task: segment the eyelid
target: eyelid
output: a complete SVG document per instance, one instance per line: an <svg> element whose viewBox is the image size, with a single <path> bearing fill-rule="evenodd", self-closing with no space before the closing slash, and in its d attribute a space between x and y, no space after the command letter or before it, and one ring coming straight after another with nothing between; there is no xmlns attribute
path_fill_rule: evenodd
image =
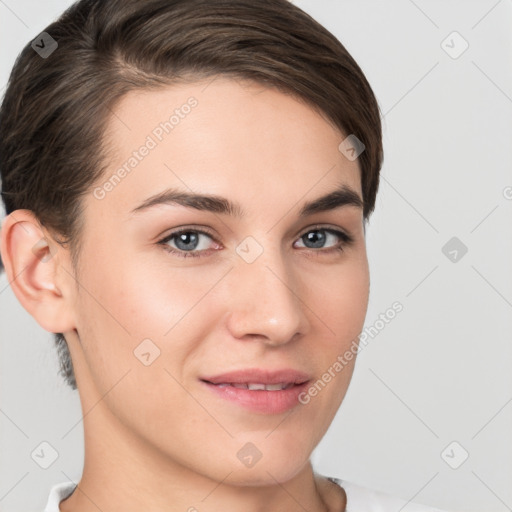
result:
<svg viewBox="0 0 512 512"><path fill-rule="evenodd" d="M350 243L354 242L354 237L346 230L338 226L332 226L324 224L315 224L308 227L301 231L297 238L300 238L310 231L319 230L324 230L329 232L334 233L342 237L345 243Z"/></svg>
<svg viewBox="0 0 512 512"><path fill-rule="evenodd" d="M186 225L182 226L178 226L170 230L165 230L168 231L168 235L158 237L159 243L172 237L178 235L182 233L191 231L195 232L202 233L209 236L213 239L218 243L216 236L213 231L209 228L201 225Z"/></svg>
<svg viewBox="0 0 512 512"><path fill-rule="evenodd" d="M221 245L218 241L213 233L209 228L203 227L194 226L186 225L188 226L178 227L173 230L168 234L163 237L159 238L157 244L165 246L167 242L178 236L183 233L192 232L203 234L211 238L216 244ZM209 250L193 251L181 251L177 249L170 248L170 252L177 252L190 254L199 253L204 253Z"/></svg>

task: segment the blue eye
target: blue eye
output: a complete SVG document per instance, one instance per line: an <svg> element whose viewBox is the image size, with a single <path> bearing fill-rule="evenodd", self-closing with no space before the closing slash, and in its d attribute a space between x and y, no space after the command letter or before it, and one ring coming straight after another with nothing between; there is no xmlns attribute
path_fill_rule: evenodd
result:
<svg viewBox="0 0 512 512"><path fill-rule="evenodd" d="M326 241L338 238L342 240L344 244L349 244L352 240L349 236L342 232L336 230L323 228L319 228L310 230L300 237L304 244L309 243L313 245L306 247L311 248L323 248ZM342 245L341 245L334 240L335 244L333 248L342 250Z"/></svg>
<svg viewBox="0 0 512 512"><path fill-rule="evenodd" d="M201 252L206 252L206 248L198 249L201 236L213 239L207 232L195 229L184 229L172 233L158 243L164 245L165 250L180 257L197 257L202 256ZM173 240L177 248L176 249L167 244Z"/></svg>
<svg viewBox="0 0 512 512"><path fill-rule="evenodd" d="M205 255L209 252L208 247L208 242L201 243L202 238L210 239L211 241L215 241L212 235L205 231L197 229L187 228L173 232L157 243L163 246L166 251L180 257L200 257ZM352 244L354 239L344 232L330 228L314 227L316 228L310 228L297 240L302 240L306 248L317 254L328 254L334 251L343 251L345 246ZM324 250L325 245L330 241L335 244ZM173 243L175 247L170 246L169 242Z"/></svg>

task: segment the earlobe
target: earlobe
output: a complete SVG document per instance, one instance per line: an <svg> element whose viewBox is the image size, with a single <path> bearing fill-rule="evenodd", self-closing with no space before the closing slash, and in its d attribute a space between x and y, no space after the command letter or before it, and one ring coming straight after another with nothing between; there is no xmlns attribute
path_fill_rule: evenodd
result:
<svg viewBox="0 0 512 512"><path fill-rule="evenodd" d="M57 281L59 261L59 246L44 229L30 210L16 210L5 218L2 225L0 250L5 269L11 288L21 304L46 331L53 332L64 332L73 328L69 306L71 298L59 286Z"/></svg>

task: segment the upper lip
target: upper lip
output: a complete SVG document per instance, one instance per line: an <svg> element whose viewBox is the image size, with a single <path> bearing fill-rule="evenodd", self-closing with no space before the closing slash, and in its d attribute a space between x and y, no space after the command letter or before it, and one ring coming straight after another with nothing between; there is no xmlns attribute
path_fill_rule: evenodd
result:
<svg viewBox="0 0 512 512"><path fill-rule="evenodd" d="M269 384L288 383L301 384L310 380L311 378L307 373L292 369L280 369L276 370L264 369L246 369L229 372L213 376L203 377L200 379L214 384L229 383L254 383Z"/></svg>

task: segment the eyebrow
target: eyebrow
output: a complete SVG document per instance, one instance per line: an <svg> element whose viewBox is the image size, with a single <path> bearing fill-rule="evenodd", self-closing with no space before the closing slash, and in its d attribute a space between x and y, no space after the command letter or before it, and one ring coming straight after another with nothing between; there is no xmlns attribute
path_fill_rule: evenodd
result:
<svg viewBox="0 0 512 512"><path fill-rule="evenodd" d="M245 212L239 203L230 201L229 199L216 195L192 193L171 188L150 197L145 200L130 212L132 214L139 213L158 205L174 204L198 210L228 215L239 218L245 217ZM353 206L362 209L364 208L364 202L356 191L344 184L341 187L325 195L305 203L302 207L299 213L299 217L305 217L320 212L324 212L345 206Z"/></svg>

